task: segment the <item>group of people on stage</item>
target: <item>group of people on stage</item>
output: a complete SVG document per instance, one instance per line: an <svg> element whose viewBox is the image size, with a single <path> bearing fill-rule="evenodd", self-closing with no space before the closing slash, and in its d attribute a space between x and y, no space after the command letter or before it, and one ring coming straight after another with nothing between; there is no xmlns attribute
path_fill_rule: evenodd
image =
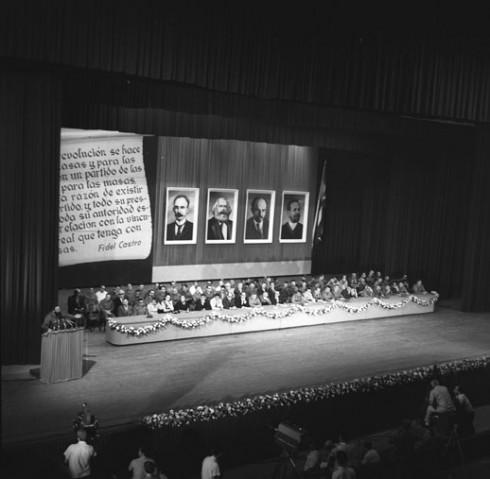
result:
<svg viewBox="0 0 490 479"><path fill-rule="evenodd" d="M419 279L410 289L407 275L395 279L372 270L367 273L344 275L339 278L335 276L328 278L324 275L283 280L279 283L272 278L267 277L259 279L209 281L203 284L197 282L177 284L174 280L168 285L157 283L149 287L142 285L134 287L129 283L125 289L118 287L108 290L104 285L97 289L92 288L84 295L79 288L68 299L68 313L73 315L78 314L88 319L96 317L104 322L110 317L121 317L137 315L153 315L161 313L173 313L185 311L218 310L281 304L304 304L337 300L346 300L357 297L388 297L394 295L406 296L412 293L420 294L426 292L423 282Z"/></svg>

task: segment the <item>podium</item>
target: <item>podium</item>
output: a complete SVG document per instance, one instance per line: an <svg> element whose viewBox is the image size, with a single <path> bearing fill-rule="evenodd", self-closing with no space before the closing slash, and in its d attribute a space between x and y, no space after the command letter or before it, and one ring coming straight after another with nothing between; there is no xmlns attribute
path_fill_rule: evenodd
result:
<svg viewBox="0 0 490 479"><path fill-rule="evenodd" d="M73 328L64 330L50 331L44 333L41 338L41 357L40 378L41 382L48 384L82 378L83 372L83 350L84 328Z"/></svg>

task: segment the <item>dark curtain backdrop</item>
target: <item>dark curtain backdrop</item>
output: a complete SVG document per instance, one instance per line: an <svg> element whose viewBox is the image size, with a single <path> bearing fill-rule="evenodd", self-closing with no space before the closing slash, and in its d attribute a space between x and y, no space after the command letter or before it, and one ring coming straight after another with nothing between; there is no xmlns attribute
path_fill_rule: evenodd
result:
<svg viewBox="0 0 490 479"><path fill-rule="evenodd" d="M436 289L445 297L461 297L463 285L474 281L465 273L467 232L472 230L475 238L485 241L483 233L469 224L470 200L474 188L481 190L481 186L475 185L474 131L459 132L459 147L448 149L446 145L425 143L404 145L389 156L375 156L325 150L321 150L320 156L327 159L327 198L325 231L322 243L316 246L313 253L313 267L315 272L346 272L373 269L388 273L408 273L412 279L422 278L428 288ZM475 215L483 215L481 207L475 207ZM481 245L474 248L479 251Z"/></svg>
<svg viewBox="0 0 490 479"><path fill-rule="evenodd" d="M61 84L50 74L19 73L0 71L0 85L1 185L1 287L0 291L1 319L2 364L13 363L38 363L40 351L40 326L44 314L54 307L57 295L57 263L58 253L57 232L58 228L59 152L61 117Z"/></svg>
<svg viewBox="0 0 490 479"><path fill-rule="evenodd" d="M490 73L488 17L474 8L463 9L427 2L421 10L409 3L385 2L381 5L348 1L330 1L296 4L221 0L213 2L144 0L140 2L119 2L115 0L51 0L45 3L34 0L5 0L0 21L0 56L103 71L121 73L265 99L273 99L420 116L476 121L490 121Z"/></svg>
<svg viewBox="0 0 490 479"><path fill-rule="evenodd" d="M463 310L470 311L490 311L490 296L489 292L490 282L489 276L490 254L490 125L482 125L477 128L475 160L472 173L473 179L472 191L467 200L469 205L468 214L467 244L466 249L464 274L465 282L463 286Z"/></svg>

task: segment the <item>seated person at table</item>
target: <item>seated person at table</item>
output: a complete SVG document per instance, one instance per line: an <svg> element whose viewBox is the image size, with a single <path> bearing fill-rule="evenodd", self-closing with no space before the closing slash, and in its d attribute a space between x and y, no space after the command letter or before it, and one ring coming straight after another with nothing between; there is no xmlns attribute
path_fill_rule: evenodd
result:
<svg viewBox="0 0 490 479"><path fill-rule="evenodd" d="M144 303L144 299L140 297L133 309L133 314L136 315L146 315L148 311L147 309L147 305Z"/></svg>
<svg viewBox="0 0 490 479"><path fill-rule="evenodd" d="M189 305L188 300L187 300L185 295L180 295L180 300L175 303L174 310L184 312L189 310Z"/></svg>
<svg viewBox="0 0 490 479"><path fill-rule="evenodd" d="M279 297L278 301L282 304L290 302L290 286L288 282L285 282L279 292Z"/></svg>
<svg viewBox="0 0 490 479"><path fill-rule="evenodd" d="M248 307L249 307L249 305L246 293L243 290L242 292L238 298L235 296L235 307L239 308Z"/></svg>
<svg viewBox="0 0 490 479"><path fill-rule="evenodd" d="M227 290L222 299L222 301L224 309L228 309L235 308L235 298L234 291L230 289L231 290Z"/></svg>
<svg viewBox="0 0 490 479"><path fill-rule="evenodd" d="M366 283L365 287L360 291L359 296L360 297L373 297L374 295L374 291L372 287Z"/></svg>
<svg viewBox="0 0 490 479"><path fill-rule="evenodd" d="M399 282L398 285L398 290L400 295L405 296L409 295L408 289L407 289L405 284L403 282Z"/></svg>
<svg viewBox="0 0 490 479"><path fill-rule="evenodd" d="M456 410L450 394L446 386L441 385L437 379L433 379L430 383L432 389L430 391L428 403L424 420L425 425L429 426L432 415L444 413L454 413Z"/></svg>
<svg viewBox="0 0 490 479"><path fill-rule="evenodd" d="M189 308L193 311L195 311L210 310L211 308L208 298L203 294L201 295L196 295L193 300Z"/></svg>
<svg viewBox="0 0 490 479"><path fill-rule="evenodd" d="M224 308L222 299L221 294L221 293L216 292L212 298L210 300L210 305L212 310L220 310Z"/></svg>
<svg viewBox="0 0 490 479"><path fill-rule="evenodd" d="M291 297L291 298L290 302L293 304L303 304L304 300L303 301L303 296L299 290L299 289L295 287L295 288Z"/></svg>
<svg viewBox="0 0 490 479"><path fill-rule="evenodd" d="M272 305L272 302L267 291L263 291L262 295L259 297L259 301L260 299L262 305Z"/></svg>
<svg viewBox="0 0 490 479"><path fill-rule="evenodd" d="M274 305L278 304L280 292L275 289L275 284L274 282L270 282L267 292L272 304Z"/></svg>
<svg viewBox="0 0 490 479"><path fill-rule="evenodd" d="M122 304L118 306L116 313L117 318L118 317L125 317L133 315L133 311L131 307L129 305L129 301L126 297L122 300Z"/></svg>
<svg viewBox="0 0 490 479"><path fill-rule="evenodd" d="M151 302L146 305L148 315L152 315L151 316L155 315L159 313L159 306L155 298L153 298ZM163 304L162 306L162 312L163 310Z"/></svg>
<svg viewBox="0 0 490 479"><path fill-rule="evenodd" d="M330 301L334 299L334 296L329 286L326 286L321 295L321 299L324 301Z"/></svg>
<svg viewBox="0 0 490 479"><path fill-rule="evenodd" d="M159 304L163 305L163 312L166 313L170 313L174 311L174 307L173 302L169 293L167 293L163 302ZM159 305L159 309L160 311L160 307Z"/></svg>
<svg viewBox="0 0 490 479"><path fill-rule="evenodd" d="M391 286L388 284L384 284L386 285L382 286L382 294L384 297L388 297L391 296L392 292Z"/></svg>
<svg viewBox="0 0 490 479"><path fill-rule="evenodd" d="M422 282L423 281L419 279L413 286L412 288L412 292L415 294L425 294L426 292L426 290Z"/></svg>
<svg viewBox="0 0 490 479"><path fill-rule="evenodd" d="M251 307L258 307L262 305L262 304L259 298L255 292L253 293L252 293L248 299L248 305Z"/></svg>
<svg viewBox="0 0 490 479"><path fill-rule="evenodd" d="M303 293L303 301L306 303L310 303L315 301L312 293L310 288L307 288Z"/></svg>
<svg viewBox="0 0 490 479"><path fill-rule="evenodd" d="M156 299L155 296L155 290L151 289L152 290L149 290L144 299L144 302L147 304L151 303L154 300L152 299Z"/></svg>

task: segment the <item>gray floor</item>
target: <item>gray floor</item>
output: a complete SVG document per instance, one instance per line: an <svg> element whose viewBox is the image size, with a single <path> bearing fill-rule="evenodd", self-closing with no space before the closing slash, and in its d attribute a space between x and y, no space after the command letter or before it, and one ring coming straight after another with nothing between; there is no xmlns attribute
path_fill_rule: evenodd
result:
<svg viewBox="0 0 490 479"><path fill-rule="evenodd" d="M441 307L432 314L358 321L284 330L122 347L115 347L105 343L103 332L86 333L86 359L91 367L81 380L49 385L40 383L29 371L40 365L2 367L2 436L5 443L52 436L67 431L82 399L87 400L104 427L135 421L145 414L216 401L237 399L243 396L354 378L449 360L490 354L490 314L465 313Z"/></svg>

